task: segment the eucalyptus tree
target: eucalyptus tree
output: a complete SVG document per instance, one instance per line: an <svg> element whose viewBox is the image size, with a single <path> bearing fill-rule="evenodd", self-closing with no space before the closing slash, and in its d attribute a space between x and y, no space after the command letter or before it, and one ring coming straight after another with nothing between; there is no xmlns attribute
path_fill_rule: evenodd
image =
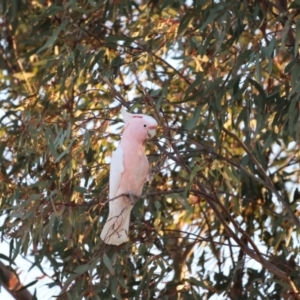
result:
<svg viewBox="0 0 300 300"><path fill-rule="evenodd" d="M2 262L13 267L16 256L24 256L49 279L49 294L54 290L60 299L299 299L299 172L299 93L300 89L299 46L299 1L270 0L266 1L171 1L167 0L145 1L92 1L88 0L50 1L3 0L0 4L1 14L0 69L1 100L0 151L0 202L2 243L9 242L10 255L1 255ZM152 169L152 179L144 189L143 195L133 208L128 242L119 246L106 246L99 237L107 216L109 162L123 125L119 112L122 105L132 112L142 112L153 116L160 125L156 138L147 141L147 151ZM10 277L0 272L2 283Z"/></svg>

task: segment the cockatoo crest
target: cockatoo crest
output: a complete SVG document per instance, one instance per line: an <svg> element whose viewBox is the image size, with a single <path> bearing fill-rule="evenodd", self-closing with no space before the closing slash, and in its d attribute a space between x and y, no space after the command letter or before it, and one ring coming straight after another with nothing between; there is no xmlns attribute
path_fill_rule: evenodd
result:
<svg viewBox="0 0 300 300"><path fill-rule="evenodd" d="M138 116L133 114L132 114L126 111L124 106L122 106L121 111L121 113L125 122L126 122L131 118L134 116Z"/></svg>

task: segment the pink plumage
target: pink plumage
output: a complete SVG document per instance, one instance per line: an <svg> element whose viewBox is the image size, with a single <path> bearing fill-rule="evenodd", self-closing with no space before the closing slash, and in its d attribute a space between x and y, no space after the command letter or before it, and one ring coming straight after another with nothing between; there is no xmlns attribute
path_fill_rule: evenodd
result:
<svg viewBox="0 0 300 300"><path fill-rule="evenodd" d="M137 197L141 195L144 184L147 180L149 173L149 164L146 156L144 143L148 136L153 137L156 132L157 123L155 119L149 116L140 114L131 114L127 112L122 108L122 115L125 121L124 131L119 146L113 154L111 159L109 185L109 198L114 200L109 200L109 214L101 234L101 239L106 243L116 245L126 242L129 229L130 214ZM119 194L124 196L117 197ZM122 195L127 194L127 196Z"/></svg>

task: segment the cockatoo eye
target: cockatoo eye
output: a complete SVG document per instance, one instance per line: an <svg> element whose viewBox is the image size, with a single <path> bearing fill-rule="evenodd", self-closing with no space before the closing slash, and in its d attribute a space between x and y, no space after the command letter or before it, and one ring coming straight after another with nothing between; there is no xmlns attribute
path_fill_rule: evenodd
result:
<svg viewBox="0 0 300 300"><path fill-rule="evenodd" d="M145 125L144 123L144 127L147 127L146 123Z"/></svg>

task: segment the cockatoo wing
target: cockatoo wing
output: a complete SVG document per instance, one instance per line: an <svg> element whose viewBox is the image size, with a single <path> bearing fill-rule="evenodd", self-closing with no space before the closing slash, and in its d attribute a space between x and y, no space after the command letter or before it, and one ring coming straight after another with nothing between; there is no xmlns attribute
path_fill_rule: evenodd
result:
<svg viewBox="0 0 300 300"><path fill-rule="evenodd" d="M113 153L110 166L109 187L109 198L111 199L117 196L117 192L120 184L122 174L124 171L124 162L123 164L124 155L122 147L119 145L118 147Z"/></svg>
<svg viewBox="0 0 300 300"><path fill-rule="evenodd" d="M109 214L103 229L101 233L101 239L109 244L113 244L118 245L126 241L128 232L129 224L129 219L130 213L132 206L127 203L125 196L121 197L111 200L116 197L120 185L122 173L124 172L124 155L122 147L119 145L117 149L113 153L110 166L109 187Z"/></svg>

